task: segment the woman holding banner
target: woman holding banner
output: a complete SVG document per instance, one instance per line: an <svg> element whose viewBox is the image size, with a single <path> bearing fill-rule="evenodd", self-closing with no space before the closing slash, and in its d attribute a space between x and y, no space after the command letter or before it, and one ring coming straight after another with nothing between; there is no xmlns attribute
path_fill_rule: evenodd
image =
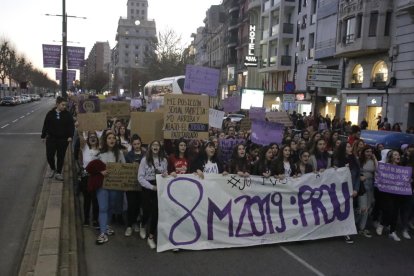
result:
<svg viewBox="0 0 414 276"><path fill-rule="evenodd" d="M310 163L313 167L313 170L318 172L322 172L326 169L331 168L332 164L331 158L329 154L326 150L326 144L325 140L320 138L314 143L312 148L311 150Z"/></svg>
<svg viewBox="0 0 414 276"><path fill-rule="evenodd" d="M217 155L217 151L214 142L207 142L200 153L199 158L195 159L192 163L190 163L191 167L190 171L198 175L202 179L204 179L204 174L207 173L216 173L216 174L220 173L227 174L227 172L223 169L223 165L219 160Z"/></svg>
<svg viewBox="0 0 414 276"><path fill-rule="evenodd" d="M138 172L138 180L143 188L142 195L143 215L140 232L141 239L145 239L146 235L146 227L148 223L149 232L147 242L151 249L156 249L156 244L155 239L158 220L158 200L157 195L156 174L160 174L164 177L168 176L168 170L167 172L168 163L164 152L161 148L161 142L155 140L150 143L146 156L142 158Z"/></svg>
<svg viewBox="0 0 414 276"><path fill-rule="evenodd" d="M271 166L273 158L273 151L271 147L269 146L264 146L261 150L259 155L259 159L257 161L254 166L253 174L268 178L271 176Z"/></svg>
<svg viewBox="0 0 414 276"><path fill-rule="evenodd" d="M285 145L283 146L282 146L279 154L275 160L273 161L271 173L275 176L280 179L285 179L283 178L291 177L296 175L296 166L292 160L291 159L291 149L289 145Z"/></svg>
<svg viewBox="0 0 414 276"><path fill-rule="evenodd" d="M187 145L186 141L184 139L180 139L176 141L175 142L175 148L174 153L169 156L168 161L168 172L171 176L176 177L178 173L179 174L185 174L189 172L189 163Z"/></svg>
<svg viewBox="0 0 414 276"><path fill-rule="evenodd" d="M247 158L245 145L241 144L238 144L233 150L230 163L229 166L229 171L230 173L239 175L241 177L249 177L251 168L250 169L250 164Z"/></svg>

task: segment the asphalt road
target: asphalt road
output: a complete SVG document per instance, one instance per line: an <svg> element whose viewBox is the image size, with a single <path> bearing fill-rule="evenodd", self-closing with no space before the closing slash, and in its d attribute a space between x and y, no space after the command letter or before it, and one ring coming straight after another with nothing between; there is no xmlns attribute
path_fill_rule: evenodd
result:
<svg viewBox="0 0 414 276"><path fill-rule="evenodd" d="M20 105L12 107L4 106L0 106L0 221L0 275L13 275L17 274L32 221L33 217L34 208L43 178L46 163L45 150L40 138L40 134L45 114L53 105L53 98L48 98L40 101Z"/></svg>

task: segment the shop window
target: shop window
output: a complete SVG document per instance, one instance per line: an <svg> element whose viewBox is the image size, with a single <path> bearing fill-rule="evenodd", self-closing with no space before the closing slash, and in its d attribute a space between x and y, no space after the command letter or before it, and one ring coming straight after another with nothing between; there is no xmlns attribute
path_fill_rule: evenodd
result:
<svg viewBox="0 0 414 276"><path fill-rule="evenodd" d="M352 72L351 88L358 88L362 87L363 79L363 66L362 68L361 64L357 64L354 68Z"/></svg>
<svg viewBox="0 0 414 276"><path fill-rule="evenodd" d="M372 82L374 87L382 87L386 86L386 82L388 81L388 69L387 64L383 61L379 61L374 65L372 73Z"/></svg>

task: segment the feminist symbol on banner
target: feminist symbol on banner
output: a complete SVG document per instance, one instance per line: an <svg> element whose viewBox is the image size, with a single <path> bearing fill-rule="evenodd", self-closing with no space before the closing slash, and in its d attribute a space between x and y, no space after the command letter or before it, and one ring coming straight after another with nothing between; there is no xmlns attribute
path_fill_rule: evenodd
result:
<svg viewBox="0 0 414 276"><path fill-rule="evenodd" d="M178 177L173 180L168 184L167 189L167 193L170 200L176 204L181 207L187 212L185 215L172 225L169 235L169 239L173 245L183 245L192 244L200 238L201 234L201 228L193 214L194 210L197 208L201 201L203 196L203 188L200 182L189 178L183 177ZM178 201L171 193L171 189L172 185L177 183L180 185L182 185L194 183L196 187L199 191L199 197L197 201L194 205L190 211L186 206L185 206ZM195 232L195 236L193 240L180 242L174 240L174 234L175 230L185 219L190 218L193 222Z"/></svg>
<svg viewBox="0 0 414 276"><path fill-rule="evenodd" d="M84 101L82 106L86 113L90 113L95 111L95 103L92 101Z"/></svg>

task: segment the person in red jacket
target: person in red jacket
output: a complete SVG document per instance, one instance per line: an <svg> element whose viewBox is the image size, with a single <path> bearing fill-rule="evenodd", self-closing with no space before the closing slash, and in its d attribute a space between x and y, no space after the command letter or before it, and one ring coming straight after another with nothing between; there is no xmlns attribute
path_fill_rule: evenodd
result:
<svg viewBox="0 0 414 276"><path fill-rule="evenodd" d="M189 165L189 163L187 143L184 139L180 139L176 141L174 153L169 156L168 161L168 172L171 176L176 177L178 173L179 174L185 174L189 172L190 163Z"/></svg>

